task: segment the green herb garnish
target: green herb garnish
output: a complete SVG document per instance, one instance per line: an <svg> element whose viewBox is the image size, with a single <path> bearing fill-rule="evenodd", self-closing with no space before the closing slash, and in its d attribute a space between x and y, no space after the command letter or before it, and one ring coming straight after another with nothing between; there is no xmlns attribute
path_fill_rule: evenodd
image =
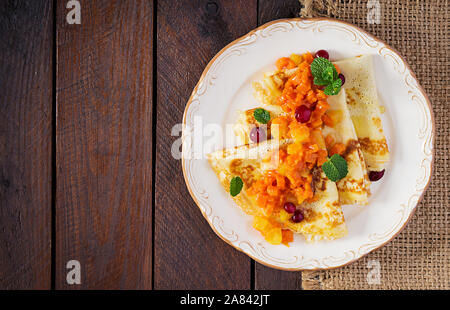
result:
<svg viewBox="0 0 450 310"><path fill-rule="evenodd" d="M234 176L236 177L233 177L230 183L230 193L232 197L234 197L238 195L241 191L243 187L243 183L242 179L238 176Z"/></svg>
<svg viewBox="0 0 450 310"><path fill-rule="evenodd" d="M264 109L260 108L256 108L258 109L255 109L253 115L254 117L259 123L266 124L270 121L270 113Z"/></svg>
<svg viewBox="0 0 450 310"><path fill-rule="evenodd" d="M336 182L346 176L348 172L348 168L346 160L340 155L338 154L334 154L331 158L326 161L322 166L322 169L326 175L331 181Z"/></svg>
<svg viewBox="0 0 450 310"><path fill-rule="evenodd" d="M327 95L337 95L341 88L342 82L338 75L337 71L335 67L328 59L321 57L316 57L311 64L311 72L314 77L314 85L325 86L324 93Z"/></svg>
<svg viewBox="0 0 450 310"><path fill-rule="evenodd" d="M324 92L327 95L337 95L339 92L341 88L342 84L342 80L338 78L338 79L329 84L325 87Z"/></svg>

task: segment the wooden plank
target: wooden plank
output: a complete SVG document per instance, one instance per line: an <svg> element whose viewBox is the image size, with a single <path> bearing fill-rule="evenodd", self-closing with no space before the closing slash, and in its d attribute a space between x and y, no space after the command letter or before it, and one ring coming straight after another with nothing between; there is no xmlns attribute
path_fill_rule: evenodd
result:
<svg viewBox="0 0 450 310"><path fill-rule="evenodd" d="M297 0L259 0L258 13L258 24L261 25L270 21L278 19L298 17L301 7L301 3Z"/></svg>
<svg viewBox="0 0 450 310"><path fill-rule="evenodd" d="M255 289L262 289L260 290L269 289L275 290L288 289L301 289L301 272L293 272L281 271L269 268L255 262L255 272L254 270L255 278ZM259 0L258 15L258 23L261 25L270 21L283 18L289 18L296 17L300 9L300 3L296 0Z"/></svg>
<svg viewBox="0 0 450 310"><path fill-rule="evenodd" d="M170 135L172 127L182 121L183 112L189 97L207 63L224 46L256 26L257 0L223 1L185 1L159 0L157 14L157 139L155 193L155 241L154 284L156 289L249 289L251 281L250 276L250 258L227 245L217 237L201 214L191 197L185 185L181 167L181 161L173 158L171 154L171 145L177 138Z"/></svg>
<svg viewBox="0 0 450 310"><path fill-rule="evenodd" d="M56 213L56 288L111 289L151 289L152 249L152 46L153 1L135 1L105 0L100 1L81 1L81 25L69 25L66 21L66 1L59 1L57 11L57 121L56 166L57 170ZM67 270L66 265L69 260L78 260L81 265L81 285L67 285L66 280Z"/></svg>
<svg viewBox="0 0 450 310"><path fill-rule="evenodd" d="M269 268L258 263L255 263L255 289L260 290L297 290L301 289L301 272L283 271Z"/></svg>
<svg viewBox="0 0 450 310"><path fill-rule="evenodd" d="M53 9L51 1L41 0L1 1L0 6L0 193L0 289L49 289L51 285L51 226L52 174L51 170L52 144L52 109Z"/></svg>

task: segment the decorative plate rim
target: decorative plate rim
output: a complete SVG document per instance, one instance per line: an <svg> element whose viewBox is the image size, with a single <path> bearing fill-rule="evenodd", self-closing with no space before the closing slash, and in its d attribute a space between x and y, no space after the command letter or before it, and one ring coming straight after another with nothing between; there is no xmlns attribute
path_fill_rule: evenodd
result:
<svg viewBox="0 0 450 310"><path fill-rule="evenodd" d="M254 36L256 32L261 31L277 23L286 23L295 22L306 23L312 25L322 21L326 21L343 25L352 28L369 39L378 43L381 43L382 47L394 53L400 60L405 70L409 72L417 89L425 100L430 114L431 128L430 160L429 166L430 170L426 184L421 189L416 191L416 193L420 192L420 196L415 197L415 194L410 197L407 203L409 206L412 198L418 198L414 205L411 209L407 218L402 226L395 231L389 239L376 245L365 253L361 254L353 251L348 251L344 253L352 252L353 258L340 265L314 267L310 268L305 266L290 268L274 265L262 260L254 255L258 251L247 252L241 247L226 239L214 226L212 222L217 218L217 216L210 220L202 208L200 203L194 194L188 179L185 168L186 162L182 154L182 167L183 175L188 191L195 202L201 213L208 223L213 231L225 242L256 261L261 264L271 268L287 271L304 271L329 270L342 267L350 264L362 258L390 242L401 233L413 216L417 207L423 198L425 193L429 186L432 178L435 156L435 119L433 110L429 99L423 88L419 83L416 76L404 58L398 51L390 46L384 41L376 37L359 27L347 22L331 18L288 18L286 19L280 19L269 22L258 27L228 44L217 53L209 62L203 71L186 105L183 115L183 131L182 136L184 137L185 133L184 129L186 125L187 112L206 76L217 59L226 51L238 43ZM248 246L253 247L246 241L242 241L238 244L244 243ZM360 249L364 246L371 246L374 244L363 244ZM366 44L370 46L363 36L362 37ZM330 260L334 257L328 257ZM183 147L182 152L185 152ZM262 247L263 251L266 248ZM425 159L422 162L422 166Z"/></svg>

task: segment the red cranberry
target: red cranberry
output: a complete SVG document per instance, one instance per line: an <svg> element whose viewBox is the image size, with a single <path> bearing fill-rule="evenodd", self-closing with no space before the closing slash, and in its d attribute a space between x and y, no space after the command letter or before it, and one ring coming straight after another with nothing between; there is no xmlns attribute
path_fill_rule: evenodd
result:
<svg viewBox="0 0 450 310"><path fill-rule="evenodd" d="M340 85L344 85L345 81L345 76L343 74L339 74L338 77L340 80L341 78L342 84Z"/></svg>
<svg viewBox="0 0 450 310"><path fill-rule="evenodd" d="M287 202L284 204L284 208L286 212L291 214L295 212L296 210L296 206L291 202Z"/></svg>
<svg viewBox="0 0 450 310"><path fill-rule="evenodd" d="M385 171L384 169L381 171L370 171L369 173L369 177L370 181L377 181L381 179L383 176Z"/></svg>
<svg viewBox="0 0 450 310"><path fill-rule="evenodd" d="M325 50L320 50L316 52L315 57L317 57L315 58L320 57L324 58L329 59L329 53Z"/></svg>
<svg viewBox="0 0 450 310"><path fill-rule="evenodd" d="M253 142L258 143L266 140L267 137L265 132L262 128L258 127L254 127L251 131L250 134L250 138Z"/></svg>
<svg viewBox="0 0 450 310"><path fill-rule="evenodd" d="M300 210L296 210L293 216L292 217L292 221L296 223L300 223L304 218L303 212Z"/></svg>
<svg viewBox="0 0 450 310"><path fill-rule="evenodd" d="M310 109L306 106L304 105L300 105L302 106L297 107L295 111L295 117L297 121L301 123L305 123L309 121L312 113Z"/></svg>

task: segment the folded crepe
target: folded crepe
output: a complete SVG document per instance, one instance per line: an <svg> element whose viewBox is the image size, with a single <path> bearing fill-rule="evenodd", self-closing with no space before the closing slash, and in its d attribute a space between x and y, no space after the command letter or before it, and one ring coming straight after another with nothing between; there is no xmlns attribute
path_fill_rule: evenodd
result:
<svg viewBox="0 0 450 310"><path fill-rule="evenodd" d="M252 84L253 92L254 97L260 102L266 105L275 105L277 100L281 94L285 83L292 75L296 72L297 68L292 69L284 69L273 71L274 72L265 73L262 80L253 82Z"/></svg>
<svg viewBox="0 0 450 310"><path fill-rule="evenodd" d="M370 195L370 182L368 178L366 167L361 148L347 106L345 92L341 91L338 95L328 97L328 102L330 107L327 113L333 120L334 126L332 127L324 126L322 132L325 137L331 135L335 143L341 143L345 145L345 150L342 155L347 162L348 168L347 176L337 182L337 186L339 194L339 199L341 204L355 204L364 205L368 204L368 198Z"/></svg>
<svg viewBox="0 0 450 310"><path fill-rule="evenodd" d="M373 171L380 171L384 169L389 159L389 152L380 117L380 106L378 98L371 55L362 55L351 58L334 62L339 68L346 80L344 86L347 104L363 154L368 170Z"/></svg>
<svg viewBox="0 0 450 310"><path fill-rule="evenodd" d="M290 220L292 215L283 210L278 210L269 215L265 213L263 209L257 206L256 198L247 194L247 189L268 170L275 169L274 163L266 160L273 152L286 147L292 142L288 140L279 141L274 139L255 144L216 151L208 155L208 159L212 167L224 189L229 192L231 179L235 176L239 176L243 181L244 185L242 191L235 197L230 196L245 213L259 217L267 217L279 223L283 227L303 235L307 241L331 240L345 236L347 231L339 201L337 189L335 183L328 180L320 169L314 170L314 187L316 200L311 203L303 203L299 205L304 214L303 222L295 223ZM295 204L295 196L291 199Z"/></svg>

